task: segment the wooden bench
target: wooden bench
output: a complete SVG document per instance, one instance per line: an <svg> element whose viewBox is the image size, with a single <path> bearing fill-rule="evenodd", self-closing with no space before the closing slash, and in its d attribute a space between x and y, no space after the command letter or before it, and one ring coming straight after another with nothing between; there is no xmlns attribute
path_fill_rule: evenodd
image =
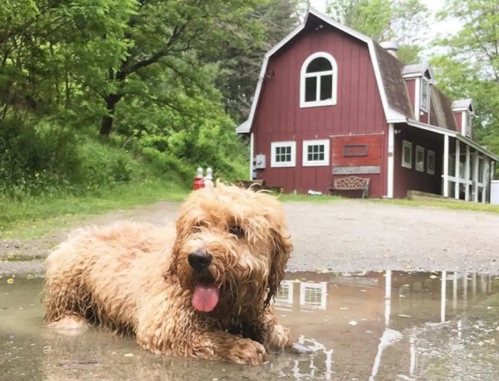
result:
<svg viewBox="0 0 499 381"><path fill-rule="evenodd" d="M237 186L248 189L250 187L255 190L259 190L263 188L265 185L264 181L262 180L250 180L252 181L244 180L239 180L236 182Z"/></svg>
<svg viewBox="0 0 499 381"><path fill-rule="evenodd" d="M367 197L369 192L369 186L370 178L363 178L355 176L350 176L348 177L344 177L338 178L333 180L333 184L329 188L330 195L337 193L347 192L354 191L362 191L362 197L363 199Z"/></svg>
<svg viewBox="0 0 499 381"><path fill-rule="evenodd" d="M284 189L280 186L270 186L266 185L265 181L261 180L254 180L250 181L246 180L240 180L236 181L237 186L242 187L247 189L250 188L255 191L262 190L266 190L277 193L283 193Z"/></svg>

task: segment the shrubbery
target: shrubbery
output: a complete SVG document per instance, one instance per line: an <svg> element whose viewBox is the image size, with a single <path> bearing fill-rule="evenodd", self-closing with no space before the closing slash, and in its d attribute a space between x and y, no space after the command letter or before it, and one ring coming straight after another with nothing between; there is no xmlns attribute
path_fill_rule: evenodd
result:
<svg viewBox="0 0 499 381"><path fill-rule="evenodd" d="M0 130L0 191L3 197L19 199L29 196L57 196L63 193L79 195L95 194L121 184L160 179L189 187L198 166L213 168L215 176L229 181L246 175L247 147L235 137L230 135L232 126L210 126L202 129L196 140L181 131L170 136L152 135L144 135L140 138L128 138L118 135L102 139L93 131L77 131L43 121L23 121L11 118L4 121ZM228 131L224 137L224 129Z"/></svg>

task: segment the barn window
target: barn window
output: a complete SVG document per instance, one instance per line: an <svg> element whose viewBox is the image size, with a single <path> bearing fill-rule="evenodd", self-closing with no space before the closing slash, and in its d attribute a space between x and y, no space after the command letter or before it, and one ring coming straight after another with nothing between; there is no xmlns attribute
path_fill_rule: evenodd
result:
<svg viewBox="0 0 499 381"><path fill-rule="evenodd" d="M307 140L303 141L303 166L329 166L329 142L328 138L323 140Z"/></svg>
<svg viewBox="0 0 499 381"><path fill-rule="evenodd" d="M286 304L291 305L293 304L293 282L289 280L285 280L281 282L281 286L279 291L277 295L276 295L274 299L276 305Z"/></svg>
<svg viewBox="0 0 499 381"><path fill-rule="evenodd" d="M402 149L402 167L408 168L412 168L412 143L407 141L403 140Z"/></svg>
<svg viewBox="0 0 499 381"><path fill-rule="evenodd" d="M319 52L313 54L306 59L303 64L301 70L301 76L300 107L306 107L327 106L336 104L337 80L337 65L335 60L330 54L323 52Z"/></svg>
<svg viewBox="0 0 499 381"><path fill-rule="evenodd" d="M304 307L308 307L320 309L326 309L327 298L327 283L325 282L316 283L312 282L300 282L300 305Z"/></svg>
<svg viewBox="0 0 499 381"><path fill-rule="evenodd" d="M427 150L427 173L430 174L435 174L435 152L430 150Z"/></svg>
<svg viewBox="0 0 499 381"><path fill-rule="evenodd" d="M429 108L429 80L425 77L421 77L421 97L420 101L421 103L420 107L422 111L428 112Z"/></svg>
<svg viewBox="0 0 499 381"><path fill-rule="evenodd" d="M294 167L296 164L296 141L286 141L284 142L275 142L271 143L271 167Z"/></svg>
<svg viewBox="0 0 499 381"><path fill-rule="evenodd" d="M418 146L416 146L416 157L415 168L417 171L424 172L424 155L425 151L424 147Z"/></svg>

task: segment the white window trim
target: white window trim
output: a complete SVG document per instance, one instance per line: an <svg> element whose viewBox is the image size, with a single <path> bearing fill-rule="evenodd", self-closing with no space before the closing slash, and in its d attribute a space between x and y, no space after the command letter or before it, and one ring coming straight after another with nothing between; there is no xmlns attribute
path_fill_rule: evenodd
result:
<svg viewBox="0 0 499 381"><path fill-rule="evenodd" d="M420 90L420 96L419 94L420 100L420 109L425 112L428 112L429 108L430 98L430 84L429 80L425 77L424 76L420 78L421 83ZM426 87L427 91L427 97L426 104L423 100L423 88Z"/></svg>
<svg viewBox="0 0 499 381"><path fill-rule="evenodd" d="M300 108L327 106L337 105L337 82L338 74L337 63L333 56L326 52L318 52L309 56L302 64L300 76ZM332 89L332 98L327 100L307 102L305 100L305 79L309 77L318 77L322 75L327 75L331 73L333 78ZM332 70L312 73L306 73L306 69L313 60L320 57L326 58L332 64ZM320 82L318 79L317 84L317 99L319 99L320 89Z"/></svg>
<svg viewBox="0 0 499 381"><path fill-rule="evenodd" d="M323 139L319 140L303 140L302 160L302 164L304 167L321 166L329 166L330 143L329 139ZM308 161L308 147L312 145L324 145L324 161Z"/></svg>
<svg viewBox="0 0 499 381"><path fill-rule="evenodd" d="M427 150L427 166L426 164L427 169L427 173L433 175L435 174L435 169L436 163L435 161L436 157L435 152L431 150ZM430 157L434 158L433 159L433 169L430 169L429 165L430 161Z"/></svg>
<svg viewBox="0 0 499 381"><path fill-rule="evenodd" d="M425 148L421 146L417 145L416 146L415 165L415 167L416 171L423 172L424 172L425 166ZM422 155L423 160L422 163L419 163L418 160L418 153L419 151Z"/></svg>
<svg viewBox="0 0 499 381"><path fill-rule="evenodd" d="M420 113L421 105L420 107L421 101L421 82L419 77L415 81L415 87L414 92L415 90L414 97L415 97L414 114L416 121L420 121Z"/></svg>
<svg viewBox="0 0 499 381"><path fill-rule="evenodd" d="M282 167L295 167L296 165L296 141L280 141L278 142L272 142L271 145L271 167L279 168ZM291 148L291 162L276 162L275 158L275 154L276 148L281 147L287 147L290 146Z"/></svg>
<svg viewBox="0 0 499 381"><path fill-rule="evenodd" d="M462 111L461 114L461 134L464 136L466 136L466 127L467 123L466 116L466 111Z"/></svg>
<svg viewBox="0 0 499 381"><path fill-rule="evenodd" d="M462 135L471 138L472 117L472 115L471 111L467 110L468 111L463 111L462 116Z"/></svg>
<svg viewBox="0 0 499 381"><path fill-rule="evenodd" d="M402 167L412 169L412 160L413 154L412 149L413 145L411 142L404 140L403 139L402 146L402 158L401 163ZM405 152L405 147L409 147L411 153L409 162L405 162L404 157L405 159L404 150Z"/></svg>
<svg viewBox="0 0 499 381"><path fill-rule="evenodd" d="M327 282L322 282L318 283L312 282L300 282L300 306L303 307L313 309L318 309L325 310L327 305ZM319 290L321 297L321 301L319 305L315 304L310 304L306 303L306 295L305 290L308 289L314 289Z"/></svg>
<svg viewBox="0 0 499 381"><path fill-rule="evenodd" d="M287 297L282 297L279 292L274 298L274 303L277 305L292 305L293 303L294 287L293 281L289 280L283 280L281 283L281 292L283 288L288 288L288 293Z"/></svg>

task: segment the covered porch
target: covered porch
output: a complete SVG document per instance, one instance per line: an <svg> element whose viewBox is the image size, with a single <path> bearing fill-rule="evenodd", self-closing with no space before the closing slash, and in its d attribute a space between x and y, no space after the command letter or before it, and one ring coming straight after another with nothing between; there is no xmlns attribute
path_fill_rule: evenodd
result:
<svg viewBox="0 0 499 381"><path fill-rule="evenodd" d="M453 137L444 134L444 140L442 180L442 196L468 201L484 203L490 203L490 189L491 181L494 177L496 160L480 150L472 145L462 141L459 136Z"/></svg>
<svg viewBox="0 0 499 381"><path fill-rule="evenodd" d="M485 203L490 203L490 196L491 182L494 177L496 162L499 161L499 157L469 138L455 131L409 120L406 124L394 125L395 161L394 170L395 196L401 196L409 191L420 191L458 200Z"/></svg>

